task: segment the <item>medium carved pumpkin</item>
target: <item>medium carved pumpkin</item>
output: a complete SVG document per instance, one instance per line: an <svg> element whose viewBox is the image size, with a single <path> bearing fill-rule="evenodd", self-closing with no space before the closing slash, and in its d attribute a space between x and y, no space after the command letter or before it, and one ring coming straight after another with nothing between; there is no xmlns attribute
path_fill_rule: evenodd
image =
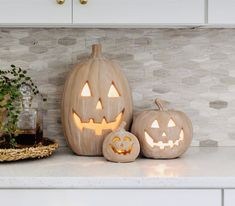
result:
<svg viewBox="0 0 235 206"><path fill-rule="evenodd" d="M141 146L141 150L144 156L151 158L174 158L178 157L184 153L190 145L192 138L193 133L191 121L184 113L180 111L168 110L164 108L160 100L156 99L156 104L160 110L145 111L139 114L133 123L132 129L132 133L136 135L140 142Z"/></svg>
<svg viewBox="0 0 235 206"><path fill-rule="evenodd" d="M127 80L124 76L119 66L115 63L104 58L101 54L101 45L93 45L91 57L77 65L70 74L66 81L64 91L62 103L62 122L66 139L71 148L76 154L93 156L102 154L102 144L105 136L119 127L122 121L126 121L127 125L126 128L128 129L132 120L132 98L130 89Z"/></svg>
<svg viewBox="0 0 235 206"><path fill-rule="evenodd" d="M105 139L103 145L103 154L106 159L113 162L123 162L121 163L135 161L135 160L138 156L140 151L140 147L138 139L137 139L132 133L125 131L124 127L126 123L124 121L119 128L115 131L109 134Z"/></svg>

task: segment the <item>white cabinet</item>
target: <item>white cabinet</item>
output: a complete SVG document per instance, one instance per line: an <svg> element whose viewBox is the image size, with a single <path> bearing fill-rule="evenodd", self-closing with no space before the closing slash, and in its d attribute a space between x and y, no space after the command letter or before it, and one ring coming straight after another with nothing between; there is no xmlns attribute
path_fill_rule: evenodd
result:
<svg viewBox="0 0 235 206"><path fill-rule="evenodd" d="M58 4L56 0L0 0L0 24L14 24L12 25L22 24L26 25L27 24L67 24L72 23L72 0L65 0L64 4Z"/></svg>
<svg viewBox="0 0 235 206"><path fill-rule="evenodd" d="M208 23L211 24L235 24L235 0L209 0L208 3Z"/></svg>
<svg viewBox="0 0 235 206"><path fill-rule="evenodd" d="M110 25L121 24L133 24L137 25L146 24L192 24L196 23L197 24L204 23L204 0L88 0L87 4L82 5L79 0L73 0L73 23L78 24L89 24L93 25L98 24L106 24Z"/></svg>
<svg viewBox="0 0 235 206"><path fill-rule="evenodd" d="M25 190L0 190L0 195L1 205L13 206L17 205L32 206L50 206L54 205L59 206L79 206L77 205L86 206L118 206L122 205L135 206L154 205L175 206L221 206L221 191L219 190L173 190L136 190L125 189L121 190L114 189L110 190L64 190Z"/></svg>
<svg viewBox="0 0 235 206"><path fill-rule="evenodd" d="M233 189L227 189L225 190L224 191L224 206L234 206L235 204L235 190Z"/></svg>
<svg viewBox="0 0 235 206"><path fill-rule="evenodd" d="M16 26L21 25L25 26L30 25L36 26L41 25L47 25L52 26L57 25L68 26L66 25L85 26L112 26L116 27L121 26L146 26L166 24L168 25L173 24L178 25L183 24L183 25L187 24L191 25L195 24L199 25L204 24L208 14L208 24L231 24L235 25L235 0L88 0L87 4L81 4L79 0L62 0L64 4L58 4L56 0L0 0L0 26ZM208 8L205 6L208 1Z"/></svg>

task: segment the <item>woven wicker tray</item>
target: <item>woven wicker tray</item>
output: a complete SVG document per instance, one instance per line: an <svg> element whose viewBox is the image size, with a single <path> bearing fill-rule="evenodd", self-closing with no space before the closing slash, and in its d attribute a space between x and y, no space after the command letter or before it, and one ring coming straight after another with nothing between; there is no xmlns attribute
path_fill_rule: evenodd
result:
<svg viewBox="0 0 235 206"><path fill-rule="evenodd" d="M50 156L59 146L56 142L47 138L43 138L43 140L35 146L22 148L18 149L0 149L0 162L14 161L26 159L41 158Z"/></svg>

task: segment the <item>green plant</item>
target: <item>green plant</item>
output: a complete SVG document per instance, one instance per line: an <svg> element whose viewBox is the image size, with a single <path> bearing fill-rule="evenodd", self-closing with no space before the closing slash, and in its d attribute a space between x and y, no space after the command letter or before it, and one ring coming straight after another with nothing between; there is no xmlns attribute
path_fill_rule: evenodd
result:
<svg viewBox="0 0 235 206"><path fill-rule="evenodd" d="M31 78L27 75L27 71L15 66L16 65L11 65L10 69L6 70L7 71L0 70L0 121L1 119L0 125L0 133L4 134L5 138L7 142L11 147L15 147L16 144L15 139L15 132L17 128L17 122L20 111L20 102L21 94L19 90L19 89L22 84L26 84L30 85L34 94L35 95L39 94L38 88L37 87L33 82ZM5 117L4 119L3 117L4 115Z"/></svg>

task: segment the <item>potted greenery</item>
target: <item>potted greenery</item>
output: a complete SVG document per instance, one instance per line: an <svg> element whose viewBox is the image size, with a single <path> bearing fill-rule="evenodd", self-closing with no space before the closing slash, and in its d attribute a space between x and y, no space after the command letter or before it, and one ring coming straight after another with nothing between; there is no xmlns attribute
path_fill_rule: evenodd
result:
<svg viewBox="0 0 235 206"><path fill-rule="evenodd" d="M5 71L0 70L0 148L16 148L17 146L15 139L16 137L17 122L20 111L20 106L21 94L19 88L24 84L30 85L34 95L40 94L37 87L32 80L27 74L27 71L17 67L12 64L10 69Z"/></svg>
<svg viewBox="0 0 235 206"><path fill-rule="evenodd" d="M42 126L40 120L38 111L31 107L31 103L34 95L38 95L39 93L37 86L34 83L31 78L27 75L27 71L17 67L15 65L11 65L10 69L5 71L0 70L0 162L7 162L21 160L26 159L43 158L52 155L55 150L59 147L58 143L54 140L43 136L42 130ZM22 145L22 140L26 141ZM46 98L41 100L46 101Z"/></svg>

